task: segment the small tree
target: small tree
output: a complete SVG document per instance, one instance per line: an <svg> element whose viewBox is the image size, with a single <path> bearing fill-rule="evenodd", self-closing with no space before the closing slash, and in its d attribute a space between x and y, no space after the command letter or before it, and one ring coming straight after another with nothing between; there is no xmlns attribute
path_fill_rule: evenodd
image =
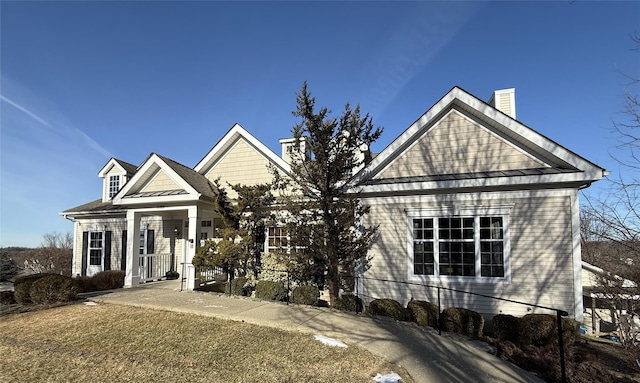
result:
<svg viewBox="0 0 640 383"><path fill-rule="evenodd" d="M272 168L276 184L281 191L283 208L289 214L283 214L280 222L286 229L290 238L288 245L291 263L308 275L325 274L332 305L338 296L342 281L341 274L352 278L357 267L365 267L367 263L367 252L373 241L376 231L374 227L366 228L362 227L362 219L370 209L362 205L356 193L349 193L346 186L357 170L363 167L370 158L368 148L382 133L382 128L374 128L370 115L361 116L359 105L353 110L347 102L341 118L329 118L330 111L326 108L315 111L315 100L308 91L306 81L297 95L297 108L292 114L302 120L292 130L294 140L291 152L291 174L285 175Z"/></svg>
<svg viewBox="0 0 640 383"><path fill-rule="evenodd" d="M198 259L210 259L211 263L217 266L227 266L231 275L245 276L251 269L256 276L260 265L260 257L265 237L265 223L271 217L269 208L272 204L274 199L271 190L271 184L262 184L249 186L241 185L229 185L237 194L235 201L230 198L225 188L221 186L220 181L216 180L212 188L215 196L215 208L222 218L225 227L221 231L222 240L216 244L212 241L208 241L205 247L199 248L197 252Z"/></svg>

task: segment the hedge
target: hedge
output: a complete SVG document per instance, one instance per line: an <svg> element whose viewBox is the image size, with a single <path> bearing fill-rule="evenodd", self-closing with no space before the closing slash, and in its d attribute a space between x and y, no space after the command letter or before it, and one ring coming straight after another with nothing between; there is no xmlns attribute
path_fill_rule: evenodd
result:
<svg viewBox="0 0 640 383"><path fill-rule="evenodd" d="M362 300L358 297L352 294L345 294L335 299L334 308L338 310L345 311L358 312L362 312L363 308Z"/></svg>
<svg viewBox="0 0 640 383"><path fill-rule="evenodd" d="M45 304L57 302L67 302L73 300L76 296L78 292L78 287L72 278L67 276L54 274L52 275L48 275L33 282L30 289L30 297L32 302L38 304Z"/></svg>
<svg viewBox="0 0 640 383"><path fill-rule="evenodd" d="M246 288L245 285L247 281L247 277L237 277L232 280L226 284L225 290L227 294L242 296L247 296L251 294L249 288Z"/></svg>
<svg viewBox="0 0 640 383"><path fill-rule="evenodd" d="M407 307L407 311L409 316L409 320L419 325L424 327L428 326L434 328L438 328L439 311L437 305L426 301L413 300L408 303Z"/></svg>
<svg viewBox="0 0 640 383"><path fill-rule="evenodd" d="M449 332L453 332L472 337L478 337L482 336L484 324L484 319L481 314L474 311L462 308L448 308L442 311L440 325L442 330Z"/></svg>
<svg viewBox="0 0 640 383"><path fill-rule="evenodd" d="M492 322L494 334L494 337L500 340L510 341L521 347L526 345L530 345L532 341L532 334L531 327L528 322L521 318L510 315L500 314L493 317Z"/></svg>
<svg viewBox="0 0 640 383"><path fill-rule="evenodd" d="M318 288L314 286L306 285L300 285L293 289L292 294L292 299L293 303L306 305L310 305L317 306L319 298L320 293Z"/></svg>
<svg viewBox="0 0 640 383"><path fill-rule="evenodd" d="M531 343L536 346L542 347L558 345L557 316L546 314L527 314L522 319L530 326L532 337ZM563 343L567 347L571 346L578 337L578 327L576 321L566 318L562 318Z"/></svg>
<svg viewBox="0 0 640 383"><path fill-rule="evenodd" d="M400 303L392 299L374 299L368 306L366 312L367 314L372 315L391 317L391 318L402 321L406 319L407 316L405 310Z"/></svg>
<svg viewBox="0 0 640 383"><path fill-rule="evenodd" d="M0 305L8 305L15 304L16 302L14 296L14 292L12 291L0 291Z"/></svg>
<svg viewBox="0 0 640 383"><path fill-rule="evenodd" d="M14 297L15 301L19 304L28 304L32 303L30 291L32 284L38 280L47 276L54 275L58 274L46 273L39 273L37 274L32 274L19 277L14 280Z"/></svg>
<svg viewBox="0 0 640 383"><path fill-rule="evenodd" d="M259 299L281 301L286 298L287 292L282 282L262 280L256 283L255 292L255 297Z"/></svg>

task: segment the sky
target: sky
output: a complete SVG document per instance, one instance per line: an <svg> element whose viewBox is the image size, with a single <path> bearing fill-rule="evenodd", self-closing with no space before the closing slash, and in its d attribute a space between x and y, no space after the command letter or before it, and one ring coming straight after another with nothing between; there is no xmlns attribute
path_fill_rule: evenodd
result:
<svg viewBox="0 0 640 383"><path fill-rule="evenodd" d="M640 53L630 37L640 33L640 2L361 2L264 2L80 1L16 2L0 1L0 246L38 246L44 233L73 231L73 225L58 213L101 197L101 181L97 172L113 157L138 165L153 151L192 168L236 122L279 154L279 139L289 137L294 123L295 96L305 80L318 106L327 106L338 116L347 102L360 105L385 132L371 149L380 151L456 85L486 101L496 89L515 88L517 117L521 122L618 176L620 168L610 155L616 143L611 134L612 122L623 118L624 93L631 74L640 77ZM602 193L606 185L601 180L584 193Z"/></svg>

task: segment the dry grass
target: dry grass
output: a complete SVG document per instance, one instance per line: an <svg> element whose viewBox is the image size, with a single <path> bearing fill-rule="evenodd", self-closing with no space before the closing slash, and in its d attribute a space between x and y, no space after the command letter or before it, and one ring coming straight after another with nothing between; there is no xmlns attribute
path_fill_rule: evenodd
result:
<svg viewBox="0 0 640 383"><path fill-rule="evenodd" d="M352 347L346 349L326 346L314 340L312 336L237 322L193 315L105 304L96 306L78 304L40 311L0 316L0 381L42 381L55 382L78 381L108 382L151 381L233 382L369 382L376 373L386 373L392 370L404 377L403 382L411 382L405 371L366 351Z"/></svg>

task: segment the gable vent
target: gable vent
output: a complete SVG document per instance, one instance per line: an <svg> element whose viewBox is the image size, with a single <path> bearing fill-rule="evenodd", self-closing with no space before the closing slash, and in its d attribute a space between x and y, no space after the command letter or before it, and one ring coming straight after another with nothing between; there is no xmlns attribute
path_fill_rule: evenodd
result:
<svg viewBox="0 0 640 383"><path fill-rule="evenodd" d="M515 92L515 88L510 88L508 89L496 90L492 96L488 103L495 108L509 116L514 119L516 119Z"/></svg>

